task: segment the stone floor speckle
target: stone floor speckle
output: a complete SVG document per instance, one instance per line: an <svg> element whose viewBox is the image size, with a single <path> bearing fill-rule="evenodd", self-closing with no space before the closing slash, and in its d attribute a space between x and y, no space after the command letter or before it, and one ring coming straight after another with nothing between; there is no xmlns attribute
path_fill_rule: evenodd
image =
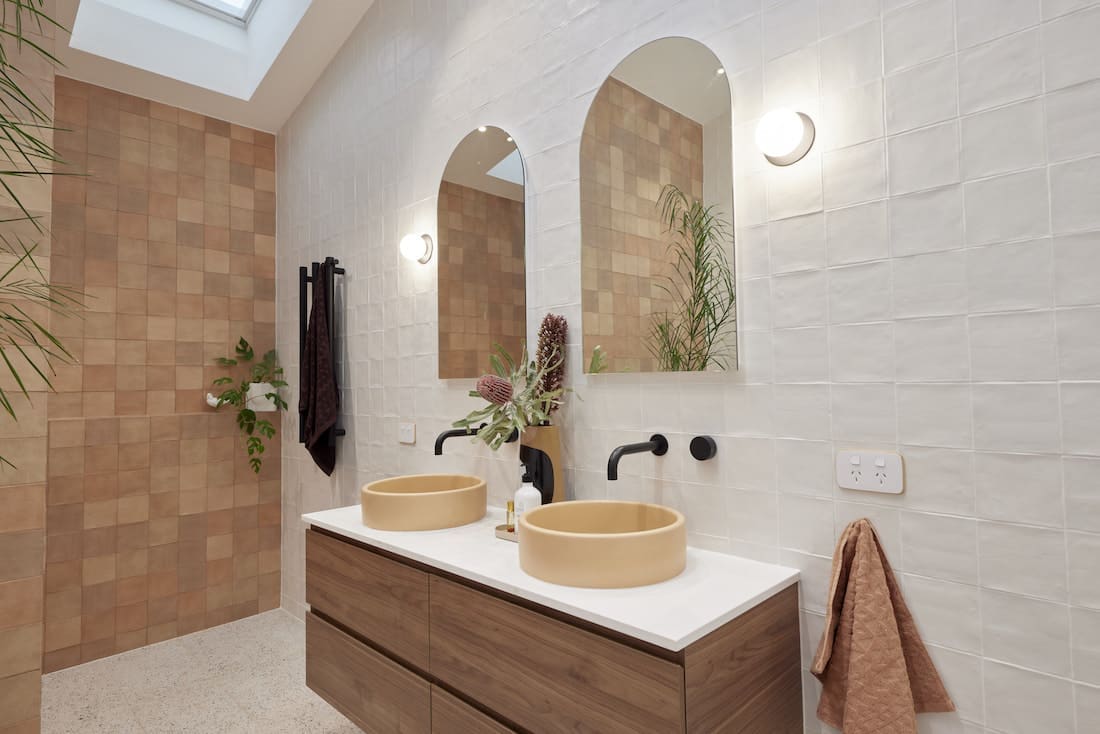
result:
<svg viewBox="0 0 1100 734"><path fill-rule="evenodd" d="M306 687L304 681L304 625L283 610L274 611L43 676L42 734L296 734L302 732L325 734L358 734L360 730Z"/></svg>

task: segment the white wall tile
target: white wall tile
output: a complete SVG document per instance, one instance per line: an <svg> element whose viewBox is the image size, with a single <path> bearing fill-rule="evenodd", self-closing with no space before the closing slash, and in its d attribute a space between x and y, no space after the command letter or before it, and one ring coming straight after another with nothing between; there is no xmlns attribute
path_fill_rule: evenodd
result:
<svg viewBox="0 0 1100 734"><path fill-rule="evenodd" d="M1100 331L1100 308L1076 308L1059 310L1056 314L1061 379L1076 380L1095 379L1100 373L1100 339L1096 339Z"/></svg>
<svg viewBox="0 0 1100 734"><path fill-rule="evenodd" d="M890 193L896 195L950 184L959 181L959 131L957 122L951 122L888 138L887 143Z"/></svg>
<svg viewBox="0 0 1100 734"><path fill-rule="evenodd" d="M894 401L894 386L890 384L855 384L847 385L835 384L830 391L832 420L832 438L841 442L861 442L873 444L892 444L897 442L897 422Z"/></svg>
<svg viewBox="0 0 1100 734"><path fill-rule="evenodd" d="M1065 14L1088 7L1096 5L1096 0L1041 0L1042 10L1042 19L1047 20L1052 19Z"/></svg>
<svg viewBox="0 0 1100 734"><path fill-rule="evenodd" d="M973 393L975 440L975 448L993 451L1058 452L1061 446L1059 426L1058 386L1050 384L984 384L974 386Z"/></svg>
<svg viewBox="0 0 1100 734"><path fill-rule="evenodd" d="M827 260L830 265L837 265L883 259L890 255L890 242L888 228L888 209L885 200L861 205L828 211L825 216Z"/></svg>
<svg viewBox="0 0 1100 734"><path fill-rule="evenodd" d="M819 211L823 208L822 167L821 156L812 151L807 157L790 166L781 167L770 166L765 175L767 190L767 212L770 219L776 220Z"/></svg>
<svg viewBox="0 0 1100 734"><path fill-rule="evenodd" d="M1100 383L1063 383L1061 393L1062 411L1063 448L1066 453L1091 455L1096 456L1100 455Z"/></svg>
<svg viewBox="0 0 1100 734"><path fill-rule="evenodd" d="M831 497L833 493L834 456L831 442L822 441L805 441L789 439L778 439L775 443L775 454L777 490L781 493L798 494L825 497Z"/></svg>
<svg viewBox="0 0 1100 734"><path fill-rule="evenodd" d="M823 37L832 35L870 20L877 20L881 11L879 0L820 0L819 5L821 32Z"/></svg>
<svg viewBox="0 0 1100 734"><path fill-rule="evenodd" d="M888 75L885 80L885 109L886 131L891 135L955 118L958 114L956 61L954 56L948 56Z"/></svg>
<svg viewBox="0 0 1100 734"><path fill-rule="evenodd" d="M898 321L895 326L895 338L898 380L908 382L946 382L968 380L970 375L967 323L965 317L948 317L944 318L918 319Z"/></svg>
<svg viewBox="0 0 1100 734"><path fill-rule="evenodd" d="M1100 688L1078 684L1074 686L1074 696L1078 726L1077 730L1078 734L1086 734L1093 725L1100 720Z"/></svg>
<svg viewBox="0 0 1100 734"><path fill-rule="evenodd" d="M821 63L821 77L823 88L828 95L853 87L880 80L882 73L882 40L879 24L877 20L864 24L822 41L820 45Z"/></svg>
<svg viewBox="0 0 1100 734"><path fill-rule="evenodd" d="M834 324L888 320L891 316L892 272L889 262L882 261L829 269L828 274L829 296L829 319Z"/></svg>
<svg viewBox="0 0 1100 734"><path fill-rule="evenodd" d="M787 494L778 495L779 519L779 541L780 547L818 555L831 555L834 549L833 503L827 500L811 497Z"/></svg>
<svg viewBox="0 0 1100 734"><path fill-rule="evenodd" d="M1069 610L1066 605L986 589L982 591L981 606L983 651L986 656L1017 665L1025 665L1054 675L1068 675L1070 671Z"/></svg>
<svg viewBox="0 0 1100 734"><path fill-rule="evenodd" d="M1100 154L1100 107L1095 101L1100 92L1100 82L1093 81L1059 90L1046 96L1046 139L1049 158L1054 162L1084 156Z"/></svg>
<svg viewBox="0 0 1100 734"><path fill-rule="evenodd" d="M1037 30L1030 30L963 51L959 52L959 95L960 111L965 114L1032 97L1040 93L1042 85L1039 34Z"/></svg>
<svg viewBox="0 0 1100 734"><path fill-rule="evenodd" d="M1100 49L1094 41L1100 33L1100 7L1094 6L1083 12L1060 18L1044 26L1042 33L1042 58L1047 90L1053 90L1098 78L1100 74Z"/></svg>
<svg viewBox="0 0 1100 734"><path fill-rule="evenodd" d="M967 294L965 252L954 251L893 259L894 300L895 318L948 315L967 312Z"/></svg>
<svg viewBox="0 0 1100 734"><path fill-rule="evenodd" d="M899 449L903 455L906 488L902 498L906 507L910 509L961 515L974 515L974 481L973 454L969 451L911 446L903 446Z"/></svg>
<svg viewBox="0 0 1100 734"><path fill-rule="evenodd" d="M893 323L870 323L851 325L833 325L829 330L830 372L832 379L837 382L885 382L894 380L894 360Z"/></svg>
<svg viewBox="0 0 1100 734"><path fill-rule="evenodd" d="M886 195L886 180L885 143L881 139L866 143L826 153L822 157L823 175L823 205L829 209L881 199Z"/></svg>
<svg viewBox="0 0 1100 734"><path fill-rule="evenodd" d="M1069 570L1069 601L1074 604L1100 609L1100 587L1096 583L1096 568L1100 561L1100 535L1085 533L1072 532L1066 534Z"/></svg>
<svg viewBox="0 0 1100 734"><path fill-rule="evenodd" d="M881 138L884 133L883 104L883 82L877 79L869 83L844 89L828 95L824 99L822 119L815 123L819 139L814 143L821 146L821 150L831 151Z"/></svg>
<svg viewBox="0 0 1100 734"><path fill-rule="evenodd" d="M972 248L967 251L967 275L970 288L969 305L971 313L1047 308L1053 304L1053 251L1051 239L1040 239L1031 241Z"/></svg>
<svg viewBox="0 0 1100 734"><path fill-rule="evenodd" d="M765 9L763 14L764 52L766 59L772 59L800 49L816 41L818 36L816 0L786 0Z"/></svg>
<svg viewBox="0 0 1100 734"><path fill-rule="evenodd" d="M1095 287L1100 278L1100 231L1080 234L1054 237L1055 302L1060 306L1100 304L1100 294Z"/></svg>
<svg viewBox="0 0 1100 734"><path fill-rule="evenodd" d="M793 385L778 384L773 387L774 411L774 423L776 435L811 440L822 440L830 438L830 391L828 385Z"/></svg>
<svg viewBox="0 0 1100 734"><path fill-rule="evenodd" d="M815 270L777 276L772 279L772 309L773 323L776 328L815 325L824 323L826 318L826 275L824 270Z"/></svg>
<svg viewBox="0 0 1100 734"><path fill-rule="evenodd" d="M772 334L774 380L780 382L827 382L829 378L829 360L828 335L826 327L809 327L809 328L775 329Z"/></svg>
<svg viewBox="0 0 1100 734"><path fill-rule="evenodd" d="M976 525L973 519L915 512L902 512L901 518L902 538L902 561L898 566L908 573L967 584L976 584L978 579L978 553Z"/></svg>
<svg viewBox="0 0 1100 734"><path fill-rule="evenodd" d="M1053 311L1028 312L975 316L970 319L970 335L972 378L977 381L1028 381L1057 380L1058 374Z"/></svg>
<svg viewBox="0 0 1100 734"><path fill-rule="evenodd" d="M978 528L982 587L1035 596L1057 601L1066 601L1066 546L1065 534L1055 530L980 521Z"/></svg>
<svg viewBox="0 0 1100 734"><path fill-rule="evenodd" d="M963 651L977 654L981 654L981 625L979 589L973 586L919 576L903 575L901 579L904 595L924 640L931 644L946 646Z"/></svg>
<svg viewBox="0 0 1100 734"><path fill-rule="evenodd" d="M1066 680L999 663L987 662L983 667L983 673L986 703L986 723L997 731L1013 734L1031 734L1041 731L1047 734L1070 734L1074 733L1073 698L1072 685Z"/></svg>
<svg viewBox="0 0 1100 734"><path fill-rule="evenodd" d="M958 45L960 49L979 44L1038 24L1040 19L1040 0L956 0L957 34Z"/></svg>
<svg viewBox="0 0 1100 734"><path fill-rule="evenodd" d="M903 443L915 445L954 448L970 448L972 444L970 389L965 385L903 384L897 386L898 414L898 439Z"/></svg>
<svg viewBox="0 0 1100 734"><path fill-rule="evenodd" d="M1100 212L1094 203L1100 198L1100 156L1052 166L1050 170L1050 185L1051 215L1053 230L1058 233L1100 228Z"/></svg>
<svg viewBox="0 0 1100 734"><path fill-rule="evenodd" d="M1100 685L1100 611L1091 609L1077 607L1071 608L1072 642L1072 653L1073 667L1076 678L1094 685Z"/></svg>
<svg viewBox="0 0 1100 734"><path fill-rule="evenodd" d="M887 72L910 66L951 53L955 50L953 3L948 0L923 0L886 14L883 19L884 66Z"/></svg>
<svg viewBox="0 0 1100 734"><path fill-rule="evenodd" d="M981 517L1001 521L1036 524L1061 528L1066 518L1063 511L1061 462L1058 457L1045 455L984 453L980 452L975 455L974 464L977 514Z"/></svg>
<svg viewBox="0 0 1100 734"><path fill-rule="evenodd" d="M964 241L964 211L962 186L955 185L894 198L890 199L890 232L893 256L901 256L956 249L962 246Z"/></svg>
<svg viewBox="0 0 1100 734"><path fill-rule="evenodd" d="M1095 488L1100 485L1100 459L1077 457L1063 457L1063 477L1065 492L1067 527L1073 529L1100 532L1100 495Z"/></svg>
<svg viewBox="0 0 1100 734"><path fill-rule="evenodd" d="M770 247L771 270L773 274L824 267L826 261L825 252L825 232L824 215L820 212L771 222L768 231Z"/></svg>
<svg viewBox="0 0 1100 734"><path fill-rule="evenodd" d="M971 179L1039 166L1045 163L1045 134L1043 106L1038 99L1023 102L969 116L962 120L962 175L964 179Z"/></svg>
<svg viewBox="0 0 1100 734"><path fill-rule="evenodd" d="M966 236L969 244L985 244L1012 240L1029 239L1049 233L1049 211L1047 177L1046 170L1041 168L977 181L968 182L965 186L966 208Z"/></svg>

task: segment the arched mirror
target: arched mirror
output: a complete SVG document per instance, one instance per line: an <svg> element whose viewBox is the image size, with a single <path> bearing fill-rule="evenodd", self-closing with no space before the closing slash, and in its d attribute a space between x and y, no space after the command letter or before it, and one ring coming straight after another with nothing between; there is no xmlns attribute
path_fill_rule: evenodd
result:
<svg viewBox="0 0 1100 734"><path fill-rule="evenodd" d="M737 368L733 225L732 111L729 83L718 59L706 46L687 38L665 38L640 47L617 66L599 90L588 113L581 143L580 163L583 339L585 355L600 346L604 360L593 359L587 368L612 372L695 371Z"/></svg>
<svg viewBox="0 0 1100 734"><path fill-rule="evenodd" d="M447 163L439 189L437 231L439 255L438 268L439 378L475 378L486 371L494 344L501 344L511 354L519 355L525 335L526 311L525 255L525 167L513 138L501 128L482 126L462 139Z"/></svg>

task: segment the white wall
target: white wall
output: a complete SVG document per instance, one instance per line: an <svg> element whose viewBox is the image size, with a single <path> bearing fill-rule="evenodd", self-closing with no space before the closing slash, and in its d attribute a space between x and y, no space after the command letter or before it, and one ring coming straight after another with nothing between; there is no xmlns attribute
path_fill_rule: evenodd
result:
<svg viewBox="0 0 1100 734"><path fill-rule="evenodd" d="M658 37L680 34L707 42L728 69L734 97L741 372L723 375L613 375L584 380L575 343L570 363L578 390L565 419L575 495L651 498L679 507L688 515L693 543L801 568L804 648L816 645L833 542L847 521L866 514L879 529L924 635L959 707L959 715L925 719L928 732L1094 732L1100 727L1100 156L1100 3L1080 0L770 0L604 1L379 0L279 136L279 348L297 379L297 265L335 254L348 268L343 376L347 428L337 478L325 480L296 445L293 415L284 430L284 589L287 608L302 612L302 512L353 503L360 483L389 473L455 469L486 473L498 501L512 488L516 458L450 442L446 458L431 457L431 437L471 407L467 383L435 380L435 263L423 268L399 259L397 240L409 230L433 233L439 176L454 145L477 124L498 124L513 134L527 160L531 323L548 308L566 314L580 335L578 145L587 106L606 74L634 48ZM855 494L834 488L831 457L842 446L898 447L906 457L908 488L901 497ZM811 156L786 170L767 166L752 145L755 118L779 104L813 115L820 135ZM668 433L673 451L661 459L630 457L615 484L601 477L610 448L657 430ZM686 441L697 432L717 435L721 453L706 465L690 460ZM419 445L397 446L397 420L417 420ZM817 687L805 677L810 712Z"/></svg>

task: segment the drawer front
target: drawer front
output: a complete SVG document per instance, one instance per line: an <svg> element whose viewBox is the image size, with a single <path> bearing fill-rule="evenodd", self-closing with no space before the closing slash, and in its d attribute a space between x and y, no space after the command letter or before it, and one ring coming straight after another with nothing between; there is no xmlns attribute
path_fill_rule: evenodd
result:
<svg viewBox="0 0 1100 734"><path fill-rule="evenodd" d="M384 732L398 734L431 734L431 700L430 685L418 676L310 613L306 621L306 684L314 691L367 732Z"/></svg>
<svg viewBox="0 0 1100 734"><path fill-rule="evenodd" d="M514 734L513 731L436 686L431 687L432 734Z"/></svg>
<svg viewBox="0 0 1100 734"><path fill-rule="evenodd" d="M311 530L307 532L306 565L306 600L314 610L328 616L398 657L423 670L428 668L428 623L429 589L428 574L341 540Z"/></svg>
<svg viewBox="0 0 1100 734"><path fill-rule="evenodd" d="M530 732L669 733L684 731L684 671L682 667L524 608L434 576L431 580L431 674Z"/></svg>

